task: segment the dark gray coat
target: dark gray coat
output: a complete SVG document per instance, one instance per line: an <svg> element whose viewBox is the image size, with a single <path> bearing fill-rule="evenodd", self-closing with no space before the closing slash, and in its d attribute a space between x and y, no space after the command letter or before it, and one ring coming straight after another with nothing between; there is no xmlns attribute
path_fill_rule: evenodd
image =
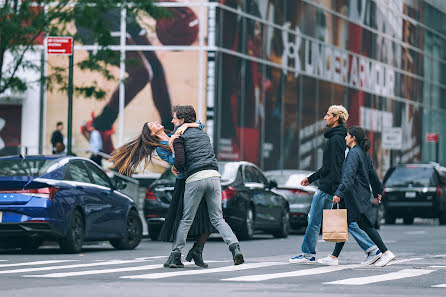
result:
<svg viewBox="0 0 446 297"><path fill-rule="evenodd" d="M372 186L373 194L376 197L383 192L383 186L378 177L372 163L370 156L362 150L360 146L356 145L349 151L342 168L342 180L336 191L335 195L340 197L342 203L347 210L348 222L354 222L358 220L363 213L373 226L374 220L374 216L372 207L370 185Z"/></svg>

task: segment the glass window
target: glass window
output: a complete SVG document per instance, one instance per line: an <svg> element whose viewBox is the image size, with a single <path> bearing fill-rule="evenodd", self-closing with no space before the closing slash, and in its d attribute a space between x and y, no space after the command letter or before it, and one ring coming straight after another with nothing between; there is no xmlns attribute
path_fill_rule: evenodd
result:
<svg viewBox="0 0 446 297"><path fill-rule="evenodd" d="M88 163L86 163L86 165L90 172L93 178L94 183L97 185L103 186L105 187L112 188L111 184L107 175L97 167L95 165Z"/></svg>
<svg viewBox="0 0 446 297"><path fill-rule="evenodd" d="M0 176L30 176L37 177L47 173L47 171L55 162L51 160L25 159L24 160L20 159L14 160L0 160Z"/></svg>
<svg viewBox="0 0 446 297"><path fill-rule="evenodd" d="M77 182L91 183L91 181L84 165L80 162L73 162L68 165L65 173L64 180L76 181Z"/></svg>
<svg viewBox="0 0 446 297"><path fill-rule="evenodd" d="M255 168L251 166L246 166L244 167L245 177L245 182L248 183L263 183L261 179L257 173Z"/></svg>
<svg viewBox="0 0 446 297"><path fill-rule="evenodd" d="M414 186L436 186L436 178L435 171L432 167L412 165L407 165L398 167L393 171L385 182L385 187L399 187L397 186L405 187L411 184Z"/></svg>

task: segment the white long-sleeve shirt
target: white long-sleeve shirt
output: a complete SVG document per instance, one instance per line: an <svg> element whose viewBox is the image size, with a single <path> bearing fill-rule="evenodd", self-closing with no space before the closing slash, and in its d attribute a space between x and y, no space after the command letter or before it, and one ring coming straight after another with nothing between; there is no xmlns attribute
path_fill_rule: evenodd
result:
<svg viewBox="0 0 446 297"><path fill-rule="evenodd" d="M95 154L96 154L100 151L102 151L103 146L102 142L102 138L100 134L97 130L93 130L90 134L90 142L89 151Z"/></svg>

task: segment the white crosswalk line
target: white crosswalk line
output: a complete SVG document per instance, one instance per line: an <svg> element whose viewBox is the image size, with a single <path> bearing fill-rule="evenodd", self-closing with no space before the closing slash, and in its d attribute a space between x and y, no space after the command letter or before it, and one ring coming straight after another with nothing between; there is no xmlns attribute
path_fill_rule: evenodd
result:
<svg viewBox="0 0 446 297"><path fill-rule="evenodd" d="M79 261L77 260L49 260L45 261L41 261L27 262L8 264L0 264L0 268L9 267L27 266L40 265L53 264L57 263L70 262Z"/></svg>
<svg viewBox="0 0 446 297"><path fill-rule="evenodd" d="M62 265L56 266L37 267L33 268L29 268L9 270L0 271L0 274L27 273L28 272L43 271L63 269L81 268L88 267L98 266L115 265L133 263L137 263L145 261L143 260L113 260L111 261L99 262L83 264Z"/></svg>
<svg viewBox="0 0 446 297"><path fill-rule="evenodd" d="M446 284L441 284L439 285L434 285L430 287L439 288L446 288Z"/></svg>
<svg viewBox="0 0 446 297"><path fill-rule="evenodd" d="M393 272L385 274L371 276L365 277L361 277L345 279L331 282L325 282L322 284L341 285L362 285L374 283L400 279L419 276L431 273L437 270L413 269L405 269L397 272Z"/></svg>
<svg viewBox="0 0 446 297"><path fill-rule="evenodd" d="M388 266L402 263L414 261L421 260L423 260L423 258L410 258L408 259L396 260L392 261L388 264L385 266Z"/></svg>
<svg viewBox="0 0 446 297"><path fill-rule="evenodd" d="M237 277L222 279L224 281L236 281L255 282L274 279L283 278L302 276L320 274L333 272L347 269L351 269L361 267L361 265L342 265L338 266L329 266L307 269L288 272L283 272L267 274L254 275Z"/></svg>
<svg viewBox="0 0 446 297"><path fill-rule="evenodd" d="M104 274L120 272L125 272L145 270L150 270L163 268L163 264L152 264L150 265L139 266L133 267L115 268L111 269L103 269L83 271L72 272L60 273L55 273L39 275L24 275L24 277L41 278L60 278L76 276L92 275L99 274ZM184 263L184 265L191 265L194 263Z"/></svg>
<svg viewBox="0 0 446 297"><path fill-rule="evenodd" d="M264 267L276 265L286 265L289 263L281 262L261 262L257 263L247 263L235 266L234 265L216 268L205 269L195 270L186 270L172 272L162 273L147 274L141 275L127 276L123 276L119 278L132 279L158 279L171 277L191 275L206 274L221 272L225 272L236 271L251 269Z"/></svg>

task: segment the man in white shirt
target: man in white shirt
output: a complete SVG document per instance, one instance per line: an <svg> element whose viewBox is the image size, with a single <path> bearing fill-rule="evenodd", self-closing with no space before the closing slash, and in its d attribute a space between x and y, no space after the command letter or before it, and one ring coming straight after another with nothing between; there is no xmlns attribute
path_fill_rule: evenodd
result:
<svg viewBox="0 0 446 297"><path fill-rule="evenodd" d="M90 133L89 144L89 152L91 152L91 154L90 159L96 163L100 166L102 166L102 157L97 153L101 152L103 147L101 134L99 132L92 124L88 129Z"/></svg>

